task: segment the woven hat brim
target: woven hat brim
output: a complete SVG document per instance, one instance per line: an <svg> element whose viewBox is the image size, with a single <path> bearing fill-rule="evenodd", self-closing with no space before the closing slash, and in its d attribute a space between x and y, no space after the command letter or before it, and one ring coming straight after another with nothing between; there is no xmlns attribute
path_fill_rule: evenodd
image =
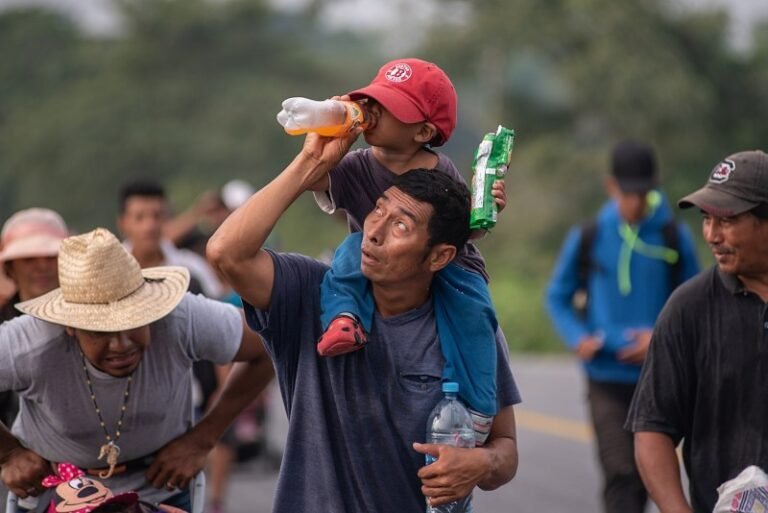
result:
<svg viewBox="0 0 768 513"><path fill-rule="evenodd" d="M93 304L73 303L65 300L59 288L37 298L16 304L16 308L29 315L48 322L79 329L112 332L129 330L149 324L169 314L179 303L187 291L189 283L189 272L186 268L169 266L143 269L142 274L145 279L144 284L133 293L117 301L107 304Z"/></svg>

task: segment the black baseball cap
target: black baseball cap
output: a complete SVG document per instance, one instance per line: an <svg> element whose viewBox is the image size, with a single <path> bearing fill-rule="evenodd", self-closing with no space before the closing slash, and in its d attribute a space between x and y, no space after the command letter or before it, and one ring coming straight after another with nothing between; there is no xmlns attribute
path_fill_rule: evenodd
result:
<svg viewBox="0 0 768 513"><path fill-rule="evenodd" d="M740 214L768 204L768 154L758 150L736 153L726 158L714 167L706 184L700 189L684 197L677 203L682 210L695 206L701 210L717 217L728 217Z"/></svg>
<svg viewBox="0 0 768 513"><path fill-rule="evenodd" d="M611 160L611 174L616 180L621 191L626 193L647 192L655 188L658 184L656 159L652 148L646 144L630 140L626 140L617 144L612 151Z"/></svg>

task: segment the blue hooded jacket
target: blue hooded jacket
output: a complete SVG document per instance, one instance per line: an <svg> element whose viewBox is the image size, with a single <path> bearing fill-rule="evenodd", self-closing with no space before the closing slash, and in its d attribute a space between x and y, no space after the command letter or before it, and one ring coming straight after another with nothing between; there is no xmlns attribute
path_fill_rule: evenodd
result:
<svg viewBox="0 0 768 513"><path fill-rule="evenodd" d="M612 200L603 205L597 216L597 228L591 248L591 260L596 264L589 273L587 287L588 301L586 315L580 315L573 307L573 297L579 287L579 252L582 233L581 227L572 228L566 238L547 291L546 301L547 309L556 330L569 348L574 349L583 337L591 334L603 338L604 345L593 360L584 363L587 375L595 381L615 383L637 383L641 366L617 361L617 352L632 343L630 330L652 328L669 295L672 267L668 262L675 262L675 251L664 247L663 227L672 217L669 205L663 194L652 190L648 216L636 226L629 226L619 215L617 203ZM683 282L698 273L699 267L692 235L685 225L678 223L678 256L681 260L681 278Z"/></svg>

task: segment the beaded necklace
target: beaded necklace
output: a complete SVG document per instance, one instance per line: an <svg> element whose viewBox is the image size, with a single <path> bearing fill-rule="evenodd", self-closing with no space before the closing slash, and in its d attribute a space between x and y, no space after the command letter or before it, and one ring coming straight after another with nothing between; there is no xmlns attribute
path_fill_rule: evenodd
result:
<svg viewBox="0 0 768 513"><path fill-rule="evenodd" d="M80 353L81 358L91 399L95 408L100 424L104 432L107 443L101 446L99 453L98 460L103 460L106 456L106 462L110 468L105 472L99 472L99 477L106 479L111 477L117 464L118 457L120 453L120 448L117 443L121 435L121 430L129 396L133 377L130 375L128 376L119 418L117 422L114 439L109 433L97 402L95 393L93 389L91 377L87 367L86 360L81 350Z"/></svg>

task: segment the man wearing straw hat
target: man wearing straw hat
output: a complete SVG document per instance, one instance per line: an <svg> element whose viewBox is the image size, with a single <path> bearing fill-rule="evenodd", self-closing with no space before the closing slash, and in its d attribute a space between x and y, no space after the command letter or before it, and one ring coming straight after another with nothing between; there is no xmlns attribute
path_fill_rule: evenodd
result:
<svg viewBox="0 0 768 513"><path fill-rule="evenodd" d="M279 175L227 218L208 244L208 256L241 295L249 324L262 333L272 359L289 419L288 437L274 504L274 513L305 511L364 512L423 511L426 496L431 505L443 505L464 498L477 486L492 490L511 480L517 470L517 449L513 405L520 400L509 366L504 336L497 337L497 413L487 442L480 448L460 449L443 445L423 444L428 414L440 399L444 363L432 307L430 288L433 274L450 262L469 236L469 194L466 187L443 174L422 168L399 175L365 220L362 236L362 271L371 284L377 312L366 348L330 359L317 355L316 341L323 331L320 320L320 285L328 266L302 255L274 253L262 247L279 218L294 200L333 168L354 140L357 134L338 140L308 134L301 152ZM439 458L425 467L425 453Z"/></svg>
<svg viewBox="0 0 768 513"><path fill-rule="evenodd" d="M14 390L19 393L21 410L10 432L0 424L0 477L21 500L42 492L41 479L50 472L52 463L68 461L99 477L114 491L137 490L144 499L190 509L189 481L202 468L208 451L231 419L264 387L273 374L259 337L244 327L241 315L233 306L186 293L190 274L182 267L159 267L143 269L108 230L100 229L78 236L62 241L58 262L60 288L16 306L27 315L0 325L0 390ZM234 360L246 362L233 373L232 384L202 422L192 428L192 363L202 357L221 364Z"/></svg>

